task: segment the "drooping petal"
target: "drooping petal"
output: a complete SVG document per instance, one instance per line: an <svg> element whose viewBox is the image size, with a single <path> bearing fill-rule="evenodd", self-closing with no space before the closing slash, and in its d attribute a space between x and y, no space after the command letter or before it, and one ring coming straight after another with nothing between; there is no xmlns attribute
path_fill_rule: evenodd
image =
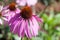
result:
<svg viewBox="0 0 60 40"><path fill-rule="evenodd" d="M15 16L15 13L11 11L10 12L9 10L8 14L7 18L8 16L8 21L13 17Z"/></svg>
<svg viewBox="0 0 60 40"><path fill-rule="evenodd" d="M24 36L24 32L23 32L25 28L26 26L24 19L21 24L20 22L20 26L18 27L20 27L18 31L19 31L18 34L21 38L22 37ZM23 33L23 36L22 34Z"/></svg>
<svg viewBox="0 0 60 40"><path fill-rule="evenodd" d="M3 16L8 16L8 14L9 10L3 10L2 13Z"/></svg>
<svg viewBox="0 0 60 40"><path fill-rule="evenodd" d="M22 39L25 35L25 30L24 28L21 34L22 36L21 35Z"/></svg>
<svg viewBox="0 0 60 40"><path fill-rule="evenodd" d="M20 19L20 18L17 18L14 22L9 24L11 32L13 31L13 33L19 32L17 31L19 26L21 22ZM15 27L15 29L13 28ZM17 30L15 30L16 28ZM23 19L21 19L21 20L22 20ZM10 24L11 24L11 25L10 26ZM14 29L14 32L13 30Z"/></svg>
<svg viewBox="0 0 60 40"><path fill-rule="evenodd" d="M43 23L43 20L35 15L33 15L37 21Z"/></svg>
<svg viewBox="0 0 60 40"><path fill-rule="evenodd" d="M8 24L6 20L8 20L6 18L2 17L0 19L0 25L2 25L6 26Z"/></svg>
<svg viewBox="0 0 60 40"><path fill-rule="evenodd" d="M29 25L32 36L34 36L34 31L32 27L34 27L34 26L31 20L29 20L30 25Z"/></svg>
<svg viewBox="0 0 60 40"><path fill-rule="evenodd" d="M3 20L7 21L8 19L4 17L2 17L2 21Z"/></svg>
<svg viewBox="0 0 60 40"><path fill-rule="evenodd" d="M36 17L32 17L31 21L30 22L30 26L33 30L34 36L38 35L39 25L36 19L34 18Z"/></svg>
<svg viewBox="0 0 60 40"><path fill-rule="evenodd" d="M15 34L16 34L17 29L16 31L15 29L17 28L18 29L19 22L18 21L14 21L18 23L13 23L13 24L8 27L10 27L10 31Z"/></svg>
<svg viewBox="0 0 60 40"><path fill-rule="evenodd" d="M25 33L28 38L31 38L32 36L30 28L27 20L26 19L26 24Z"/></svg>
<svg viewBox="0 0 60 40"><path fill-rule="evenodd" d="M12 25L10 26L10 30L12 33L16 33L13 31L17 31L15 29L17 28L18 22L14 25Z"/></svg>
<svg viewBox="0 0 60 40"><path fill-rule="evenodd" d="M7 20L8 19L7 21L9 21L11 18L12 17L16 14L15 13L8 10L4 10L3 12L2 10L2 15L4 18L5 16Z"/></svg>
<svg viewBox="0 0 60 40"><path fill-rule="evenodd" d="M2 11L3 7L3 5L0 5L0 13Z"/></svg>
<svg viewBox="0 0 60 40"><path fill-rule="evenodd" d="M3 24L3 21L0 17L0 24Z"/></svg>
<svg viewBox="0 0 60 40"><path fill-rule="evenodd" d="M18 17L19 19L20 14L16 14L15 16L10 19L9 24L14 22Z"/></svg>
<svg viewBox="0 0 60 40"><path fill-rule="evenodd" d="M7 10L9 6L8 4L7 6L3 7L3 10Z"/></svg>

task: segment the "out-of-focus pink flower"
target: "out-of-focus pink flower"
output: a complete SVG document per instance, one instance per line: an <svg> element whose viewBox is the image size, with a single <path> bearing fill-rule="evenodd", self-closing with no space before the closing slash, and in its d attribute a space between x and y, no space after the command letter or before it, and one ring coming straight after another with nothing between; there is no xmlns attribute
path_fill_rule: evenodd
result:
<svg viewBox="0 0 60 40"><path fill-rule="evenodd" d="M9 5L4 7L3 10L3 14L6 18L7 16L8 21L7 19L8 22L12 17L18 13L20 13L20 9L17 7L15 3L13 3L9 4Z"/></svg>
<svg viewBox="0 0 60 40"><path fill-rule="evenodd" d="M25 6L27 4L29 6L35 5L37 2L37 0L16 0L16 3L20 6Z"/></svg>
<svg viewBox="0 0 60 40"><path fill-rule="evenodd" d="M19 35L17 36L24 37L25 35L29 38L30 38L34 36L37 36L38 35L38 31L40 27L39 26L38 22L42 22L42 20L38 17L37 16L32 14L32 10L29 6L25 6L21 11L20 13L16 15L12 18L11 18L9 22L10 30L12 33L17 34Z"/></svg>
<svg viewBox="0 0 60 40"><path fill-rule="evenodd" d="M3 25L6 20L7 20L4 16L3 14L2 16L3 5L0 5L0 25Z"/></svg>

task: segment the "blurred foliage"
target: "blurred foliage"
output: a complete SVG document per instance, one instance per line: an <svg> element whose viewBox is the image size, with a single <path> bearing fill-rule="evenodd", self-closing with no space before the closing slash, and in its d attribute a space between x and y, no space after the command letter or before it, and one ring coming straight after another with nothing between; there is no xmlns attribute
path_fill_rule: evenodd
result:
<svg viewBox="0 0 60 40"><path fill-rule="evenodd" d="M38 2L40 2L46 5L49 5L55 1L56 0L38 0Z"/></svg>
<svg viewBox="0 0 60 40"><path fill-rule="evenodd" d="M58 13L55 15L53 10L50 10L49 15L47 15L47 14L42 12L42 18L44 22L43 25L42 29L45 30L39 33L40 36L38 37L42 37L42 40L60 40L59 37L60 39L60 13ZM41 16L41 15L40 14L40 16Z"/></svg>

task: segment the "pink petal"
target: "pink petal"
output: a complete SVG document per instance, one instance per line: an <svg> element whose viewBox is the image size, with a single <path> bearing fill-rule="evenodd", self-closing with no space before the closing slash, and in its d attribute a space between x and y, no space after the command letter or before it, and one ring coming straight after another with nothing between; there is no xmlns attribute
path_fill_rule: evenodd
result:
<svg viewBox="0 0 60 40"><path fill-rule="evenodd" d="M0 24L3 24L3 20L1 18L0 20Z"/></svg>
<svg viewBox="0 0 60 40"><path fill-rule="evenodd" d="M37 0L27 0L27 3L29 6L34 5L37 3Z"/></svg>
<svg viewBox="0 0 60 40"><path fill-rule="evenodd" d="M34 31L32 27L34 27L32 22L33 21L29 20L30 25L29 26L32 36L34 36Z"/></svg>
<svg viewBox="0 0 60 40"><path fill-rule="evenodd" d="M26 19L26 24L25 33L27 37L31 38L32 36L31 31L30 33L30 28L27 20Z"/></svg>
<svg viewBox="0 0 60 40"><path fill-rule="evenodd" d="M32 20L30 22L30 26L33 30L34 34L34 36L38 35L39 25L36 19L34 18L36 17L32 17Z"/></svg>
<svg viewBox="0 0 60 40"><path fill-rule="evenodd" d="M26 20L23 20L19 27L21 28L17 31L19 31L18 34L20 36L22 36L22 33L26 26L25 21Z"/></svg>
<svg viewBox="0 0 60 40"><path fill-rule="evenodd" d="M4 10L2 13L3 17L7 17L8 21L7 19L8 22L13 16L14 18L15 12L7 10Z"/></svg>
<svg viewBox="0 0 60 40"><path fill-rule="evenodd" d="M4 10L8 9L9 5L8 5L4 7L3 10Z"/></svg>
<svg viewBox="0 0 60 40"><path fill-rule="evenodd" d="M24 37L25 35L25 30L24 28L21 34L22 36L20 37Z"/></svg>
<svg viewBox="0 0 60 40"><path fill-rule="evenodd" d="M21 6L25 6L27 2L28 6L35 5L37 2L37 0L16 0L16 3Z"/></svg>
<svg viewBox="0 0 60 40"><path fill-rule="evenodd" d="M11 24L10 26L9 24L11 32L13 33L17 33L18 32L17 29L18 29L20 24L22 20L20 21L19 17L17 20L16 20L12 23Z"/></svg>
<svg viewBox="0 0 60 40"><path fill-rule="evenodd" d="M21 10L18 8L16 8L15 12L18 13L20 13Z"/></svg>
<svg viewBox="0 0 60 40"><path fill-rule="evenodd" d="M9 23L9 25L14 22L14 21L18 19L19 20L23 19L18 17L20 17L20 14L17 14L13 17L12 17L8 23Z"/></svg>
<svg viewBox="0 0 60 40"><path fill-rule="evenodd" d="M36 19L37 21L43 23L43 20L35 15L33 15Z"/></svg>
<svg viewBox="0 0 60 40"><path fill-rule="evenodd" d="M26 0L16 0L16 3L21 6L25 6L26 4Z"/></svg>
<svg viewBox="0 0 60 40"><path fill-rule="evenodd" d="M11 11L9 11L8 14L8 21L13 17L15 16L15 12Z"/></svg>

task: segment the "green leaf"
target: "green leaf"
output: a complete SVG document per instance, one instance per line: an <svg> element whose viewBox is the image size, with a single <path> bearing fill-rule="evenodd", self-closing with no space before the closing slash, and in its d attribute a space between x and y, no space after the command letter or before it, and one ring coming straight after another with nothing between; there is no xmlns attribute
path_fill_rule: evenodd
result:
<svg viewBox="0 0 60 40"><path fill-rule="evenodd" d="M32 40L43 40L43 38L41 37L33 37Z"/></svg>
<svg viewBox="0 0 60 40"><path fill-rule="evenodd" d="M45 30L48 30L48 25L49 24L45 23L45 28L44 26Z"/></svg>
<svg viewBox="0 0 60 40"><path fill-rule="evenodd" d="M42 17L45 23L46 21L47 23L48 16L45 14L44 13Z"/></svg>

